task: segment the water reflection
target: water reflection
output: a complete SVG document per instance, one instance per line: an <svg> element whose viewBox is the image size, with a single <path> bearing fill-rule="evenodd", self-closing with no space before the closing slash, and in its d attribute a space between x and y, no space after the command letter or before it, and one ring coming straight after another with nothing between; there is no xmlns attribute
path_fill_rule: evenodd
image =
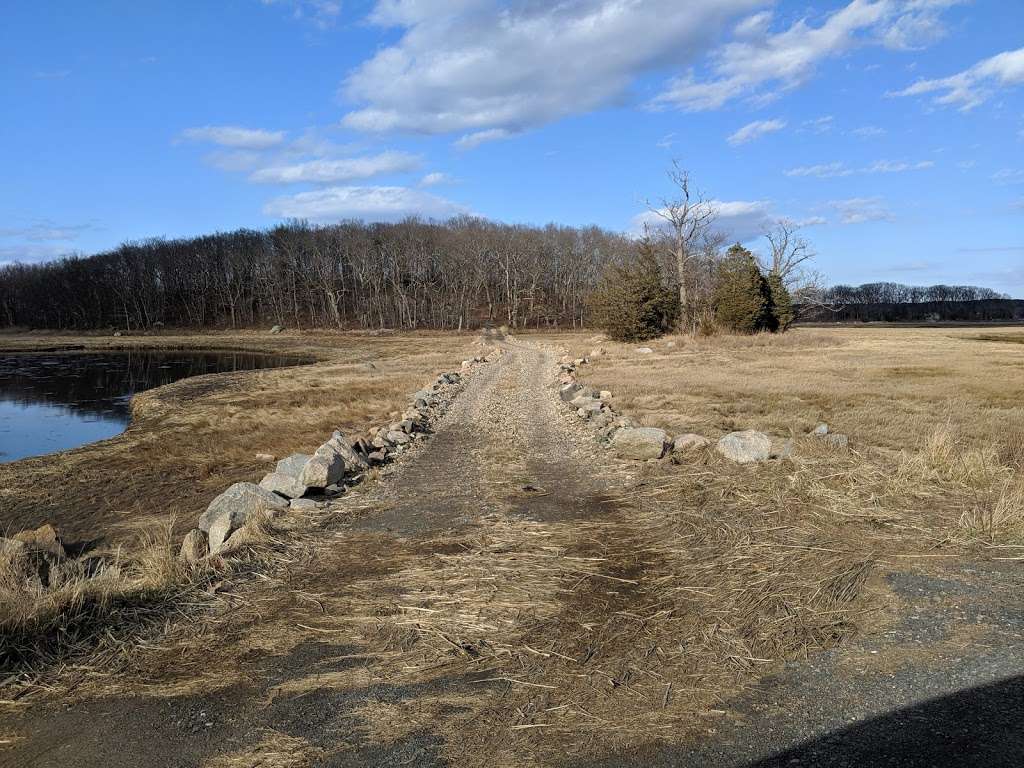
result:
<svg viewBox="0 0 1024 768"><path fill-rule="evenodd" d="M203 374L278 367L303 362L297 358L241 352L180 352L124 351L122 352L0 355L0 463L67 449L119 434L128 424L130 416L129 401L133 394L189 377Z"/></svg>

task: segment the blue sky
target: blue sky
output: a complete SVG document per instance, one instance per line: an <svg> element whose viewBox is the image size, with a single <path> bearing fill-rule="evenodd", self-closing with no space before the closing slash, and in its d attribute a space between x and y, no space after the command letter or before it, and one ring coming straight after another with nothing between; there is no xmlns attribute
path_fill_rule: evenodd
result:
<svg viewBox="0 0 1024 768"><path fill-rule="evenodd" d="M216 0L55 2L8 0L0 27L0 170L0 262L45 260L67 252L95 252L129 239L271 225L283 218L393 220L409 214L440 217L466 211L506 222L589 224L635 232L643 221L644 201L669 193L664 169L676 157L720 210L719 226L732 237L757 246L759 232L774 218L798 221L818 253L817 266L831 283L889 280L913 283L970 282L1024 297L1024 3L1006 0L865 0L808 4L749 0L570 0L565 2L464 0Z"/></svg>

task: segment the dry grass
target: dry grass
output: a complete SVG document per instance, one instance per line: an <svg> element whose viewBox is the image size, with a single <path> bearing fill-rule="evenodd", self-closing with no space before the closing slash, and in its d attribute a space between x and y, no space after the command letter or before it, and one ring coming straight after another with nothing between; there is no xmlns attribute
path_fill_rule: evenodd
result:
<svg viewBox="0 0 1024 768"><path fill-rule="evenodd" d="M121 436L60 454L0 465L0 526L15 531L55 522L70 539L118 542L133 538L139 525L176 518L181 535L214 496L233 482L258 479L271 468L254 457L261 452L278 457L314 448L337 427L350 434L383 422L406 407L408 396L442 370L456 370L461 360L476 352L472 335L332 333L328 331L271 335L257 332L207 333L190 336L163 335L127 338L20 335L0 335L0 349L54 348L63 344L83 344L88 348L247 349L308 356L321 361L314 365L191 378L134 397L132 426Z"/></svg>

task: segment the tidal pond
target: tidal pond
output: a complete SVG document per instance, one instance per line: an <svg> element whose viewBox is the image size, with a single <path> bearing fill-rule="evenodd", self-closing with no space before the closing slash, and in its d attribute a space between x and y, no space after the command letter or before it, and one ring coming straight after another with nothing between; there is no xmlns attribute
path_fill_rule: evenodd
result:
<svg viewBox="0 0 1024 768"><path fill-rule="evenodd" d="M129 401L134 394L189 377L205 374L279 367L309 362L300 358L247 352L217 351L133 351L0 354L0 463L61 451L120 434L130 421Z"/></svg>

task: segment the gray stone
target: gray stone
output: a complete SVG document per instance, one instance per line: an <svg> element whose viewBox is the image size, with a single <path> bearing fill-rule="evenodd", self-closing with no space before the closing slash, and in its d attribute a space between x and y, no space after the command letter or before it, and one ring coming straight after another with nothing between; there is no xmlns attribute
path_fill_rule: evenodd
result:
<svg viewBox="0 0 1024 768"><path fill-rule="evenodd" d="M635 428L629 427L618 429L611 441L611 448L619 457L637 460L658 459L662 457L665 451L667 436L663 429L648 427Z"/></svg>
<svg viewBox="0 0 1024 768"><path fill-rule="evenodd" d="M565 402L572 402L579 394L583 390L582 386L574 382L565 385L560 388L559 393L561 400Z"/></svg>
<svg viewBox="0 0 1024 768"><path fill-rule="evenodd" d="M387 440L391 443L398 446L403 446L411 442L411 437L405 431L390 431L387 435Z"/></svg>
<svg viewBox="0 0 1024 768"><path fill-rule="evenodd" d="M298 479L303 484L310 488L323 488L342 479L344 475L345 464L343 458L331 449L327 449L309 459L305 465Z"/></svg>
<svg viewBox="0 0 1024 768"><path fill-rule="evenodd" d="M270 330L271 335L272 334L278 334L282 332L283 332L284 328L280 325L274 325Z"/></svg>
<svg viewBox="0 0 1024 768"><path fill-rule="evenodd" d="M262 453L258 453L254 456L256 460L262 462L267 462L267 463L275 461L275 456L270 454Z"/></svg>
<svg viewBox="0 0 1024 768"><path fill-rule="evenodd" d="M276 468L276 472L298 478L301 474L305 465L312 456L306 454L295 453L277 462Z"/></svg>
<svg viewBox="0 0 1024 768"><path fill-rule="evenodd" d="M328 445L333 449L343 458L347 467L354 470L360 468L364 468L368 465L363 457L348 441L340 431L335 431L330 440L324 445Z"/></svg>
<svg viewBox="0 0 1024 768"><path fill-rule="evenodd" d="M651 354L654 350L648 347L640 347L635 350L639 354Z"/></svg>
<svg viewBox="0 0 1024 768"><path fill-rule="evenodd" d="M273 472L264 476L259 485L264 489L288 498L297 498L303 496L309 488L297 478L291 475L278 472Z"/></svg>
<svg viewBox="0 0 1024 768"><path fill-rule="evenodd" d="M371 465L386 463L388 456L388 452L384 449L383 449L369 453L367 457Z"/></svg>
<svg viewBox="0 0 1024 768"><path fill-rule="evenodd" d="M829 426L825 423L820 423L809 433L815 436L826 436L829 432Z"/></svg>
<svg viewBox="0 0 1024 768"><path fill-rule="evenodd" d="M268 511L284 511L287 507L287 502L279 496L255 484L246 481L234 484L214 499L199 519L198 528L208 533L215 520L227 518L231 531L241 526L250 515Z"/></svg>
<svg viewBox="0 0 1024 768"><path fill-rule="evenodd" d="M302 511L306 512L310 511L314 511L320 508L320 504L312 499L298 498L292 500L290 504L290 508L297 511Z"/></svg>
<svg viewBox="0 0 1024 768"><path fill-rule="evenodd" d="M607 390L601 390L599 393L599 398L603 401L609 401L612 397L612 392Z"/></svg>
<svg viewBox="0 0 1024 768"><path fill-rule="evenodd" d="M716 450L724 456L738 463L749 463L770 459L772 446L770 438L766 435L753 429L729 433L718 441Z"/></svg>
<svg viewBox="0 0 1024 768"><path fill-rule="evenodd" d="M208 553L208 548L206 535L200 529L193 529L185 535L179 553L179 558L186 563L193 565L199 563Z"/></svg>
<svg viewBox="0 0 1024 768"><path fill-rule="evenodd" d="M704 448L711 445L711 440L701 435L694 433L687 433L678 436L673 440L672 447L673 452L679 453L692 451Z"/></svg>

